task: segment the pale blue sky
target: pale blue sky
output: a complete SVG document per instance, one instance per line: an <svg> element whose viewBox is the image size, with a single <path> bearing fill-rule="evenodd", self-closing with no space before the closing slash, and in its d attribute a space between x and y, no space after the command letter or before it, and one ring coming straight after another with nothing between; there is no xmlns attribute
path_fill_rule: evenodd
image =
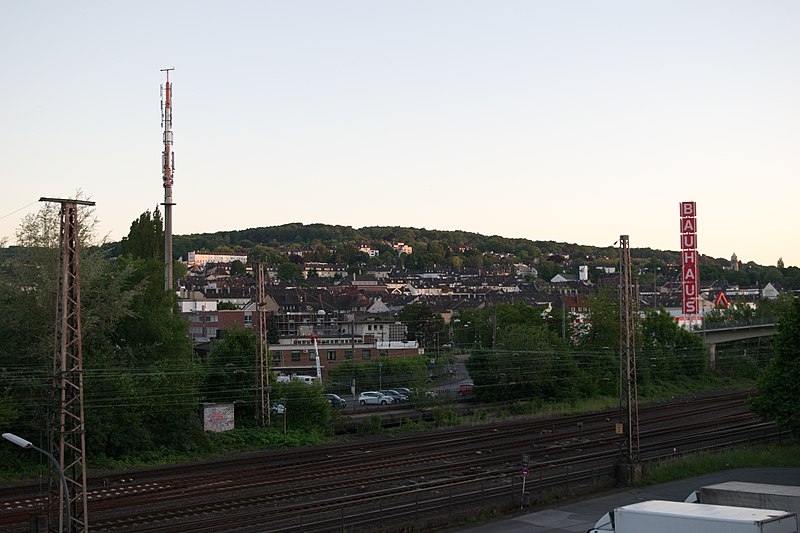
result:
<svg viewBox="0 0 800 533"><path fill-rule="evenodd" d="M632 247L679 249L678 202L697 201L700 253L768 264L800 265L797 231L800 159L800 1L596 1L298 0L294 1L166 2L5 2L0 23L0 171L5 189L0 205L0 235L12 237L23 215L36 210L39 196L70 197L79 189L96 202L101 231L117 241L138 215L162 202L159 68L174 67L175 233L182 234L305 222L361 226L400 225L606 246L628 233Z"/></svg>

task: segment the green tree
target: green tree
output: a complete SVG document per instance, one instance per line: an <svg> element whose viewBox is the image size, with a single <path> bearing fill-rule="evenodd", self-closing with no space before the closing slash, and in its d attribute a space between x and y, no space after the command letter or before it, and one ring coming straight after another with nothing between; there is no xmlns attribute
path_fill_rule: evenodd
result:
<svg viewBox="0 0 800 533"><path fill-rule="evenodd" d="M681 380L687 376L699 376L706 371L706 350L700 337L680 327L669 313L665 310L656 311L648 309L642 322L642 331L637 343L637 357L638 377L641 384L645 386L658 382Z"/></svg>
<svg viewBox="0 0 800 533"><path fill-rule="evenodd" d="M296 429L327 431L333 414L331 407L327 400L323 395L324 390L321 384L308 384L296 381L285 383L276 383L273 388L272 397L273 403L280 400L285 406L285 415L271 415L273 426L281 423L278 417L286 416L286 426Z"/></svg>
<svg viewBox="0 0 800 533"><path fill-rule="evenodd" d="M231 264L230 268L230 272L231 276L244 276L246 273L246 268L244 264L239 260L234 260Z"/></svg>
<svg viewBox="0 0 800 533"><path fill-rule="evenodd" d="M120 254L131 256L144 259L156 259L163 258L164 254L164 236L163 223L161 217L160 212L157 207L153 212L147 211L131 224L128 236L123 237L120 243Z"/></svg>
<svg viewBox="0 0 800 533"><path fill-rule="evenodd" d="M619 311L619 302L615 295L606 289L602 289L596 294L589 297L587 303L589 310L588 327L581 341L582 347L593 349L609 349L616 352L619 347L619 328L620 324Z"/></svg>
<svg viewBox="0 0 800 533"><path fill-rule="evenodd" d="M101 253L94 236L95 220L90 209L80 209L79 216L82 345L85 417L88 454L93 457L104 456L116 457L162 446L187 447L198 434L196 377L191 360L192 348L187 335L187 323L178 316L175 296L163 290L163 260L137 258L125 254L112 263ZM21 251L17 261L5 263L0 290L0 303L9 317L0 324L0 360L9 372L0 372L0 414L26 434L47 434L44 425L50 395L58 262L58 240L52 229L59 228L60 211L47 204L37 213L23 220L18 235ZM2 407L6 400L13 400L13 411ZM4 382L6 375L16 379Z"/></svg>
<svg viewBox="0 0 800 533"><path fill-rule="evenodd" d="M351 384L355 380L356 386L359 391L384 388L405 387L416 389L423 388L428 378L428 358L423 356L395 358L381 356L375 361L356 363L351 360L344 361L331 370L326 384L329 390L339 393L349 393Z"/></svg>
<svg viewBox="0 0 800 533"><path fill-rule="evenodd" d="M790 294L780 294L775 301L763 298L758 301L755 313L755 318L759 320L777 320L778 317L786 313L790 308L795 298Z"/></svg>
<svg viewBox="0 0 800 533"><path fill-rule="evenodd" d="M412 303L403 308L398 314L397 318L408 327L408 340L417 340L421 346L429 350L434 348L439 344L443 344L445 337L444 320L441 315L437 313L426 303Z"/></svg>
<svg viewBox="0 0 800 533"><path fill-rule="evenodd" d="M192 343L188 336L188 323L178 314L176 294L163 290L163 261L120 256L113 264L117 275L125 274L121 288L130 296L127 313L106 336L84 350L87 371L85 379L86 397L87 438L93 449L112 458L162 447L182 449L192 446L201 435L197 411L198 389L201 377L200 369L194 361Z"/></svg>
<svg viewBox="0 0 800 533"><path fill-rule="evenodd" d="M796 435L800 435L800 412L797 408L797 400L800 396L800 299L794 299L791 305L780 317L777 327L777 333L774 339L774 356L758 379L757 388L759 395L751 400L753 410L763 418L773 420L781 426L790 430Z"/></svg>
<svg viewBox="0 0 800 533"><path fill-rule="evenodd" d="M492 316L484 309L474 309L461 310L453 321L453 341L456 346L463 350L487 348L492 346L493 332Z"/></svg>
<svg viewBox="0 0 800 533"><path fill-rule="evenodd" d="M288 263L283 263L278 266L277 273L278 278L284 281L295 282L303 280L303 275L302 271L299 266L290 262L286 262Z"/></svg>
<svg viewBox="0 0 800 533"><path fill-rule="evenodd" d="M203 391L205 398L209 401L219 403L234 403L237 421L254 420L260 409L259 375L258 342L255 333L250 329L235 329L225 330L223 338L213 343L211 354L206 362L207 371Z"/></svg>

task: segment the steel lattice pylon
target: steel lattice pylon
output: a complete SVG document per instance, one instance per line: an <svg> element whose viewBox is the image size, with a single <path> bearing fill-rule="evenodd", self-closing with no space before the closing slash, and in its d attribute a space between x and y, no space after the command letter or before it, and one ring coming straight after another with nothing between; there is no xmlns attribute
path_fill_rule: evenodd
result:
<svg viewBox="0 0 800 533"><path fill-rule="evenodd" d="M259 382L261 399L260 404L260 417L262 426L270 426L271 420L269 376L269 354L267 338L267 320L264 281L263 263L258 263L257 290L257 310L259 334L258 337L260 378Z"/></svg>
<svg viewBox="0 0 800 533"><path fill-rule="evenodd" d="M61 203L59 275L53 365L53 405L49 436L51 451L62 466L69 494L69 524L62 528L64 493L60 477L51 470L49 478L50 496L48 502L48 526L51 531L88 532L88 522L86 483L85 440L80 293L78 205L94 206L95 202L65 199L41 198L40 201Z"/></svg>
<svg viewBox="0 0 800 533"><path fill-rule="evenodd" d="M620 235L620 415L623 428L624 443L621 448L624 462L636 464L639 460L639 425L635 338L638 294L632 283L631 265L632 266L628 235Z"/></svg>

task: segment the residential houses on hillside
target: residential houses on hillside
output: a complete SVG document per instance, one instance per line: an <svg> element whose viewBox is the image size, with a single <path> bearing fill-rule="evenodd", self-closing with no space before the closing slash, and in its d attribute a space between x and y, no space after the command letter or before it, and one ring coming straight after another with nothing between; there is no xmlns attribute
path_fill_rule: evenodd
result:
<svg viewBox="0 0 800 533"><path fill-rule="evenodd" d="M399 270L383 270L361 275L348 275L346 265L315 262L302 265L307 281L302 286L286 284L278 279L275 268L270 268L264 307L269 325L277 333L278 341L269 345L274 370L286 373L314 373L316 361L312 339L316 338L321 366L327 371L344 361L368 362L380 356L397 357L424 354L426 347L408 339L406 326L396 321L395 314L411 303L424 302L441 315L447 325L465 309L490 307L502 303L523 302L540 307L556 316L568 317L579 327L588 315L587 298L601 287L616 290L618 275L609 268L598 271L592 283L586 267L577 267L574 274L558 274L548 282L532 278L533 267L522 265L489 273L465 269L458 272L439 270L416 273ZM214 262L190 253L196 263L180 283L179 299L181 314L190 321L190 333L201 351L231 328L258 328L259 315L256 303L257 292L253 276L230 276L230 259ZM681 282L654 279L650 290L640 290L639 308L664 308L681 321ZM768 284L754 295L737 287L712 285L702 290L701 307L704 311L712 309L719 290L735 296L776 298L781 289L775 284Z"/></svg>

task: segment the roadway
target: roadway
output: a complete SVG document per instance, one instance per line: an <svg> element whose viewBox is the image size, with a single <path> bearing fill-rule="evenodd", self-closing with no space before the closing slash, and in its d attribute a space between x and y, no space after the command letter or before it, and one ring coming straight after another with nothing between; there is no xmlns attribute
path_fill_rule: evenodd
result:
<svg viewBox="0 0 800 533"><path fill-rule="evenodd" d="M659 499L663 500L682 501L692 492L702 486L730 481L741 481L800 486L800 468L743 468L745 469L728 470L641 488L631 488L615 490L596 497L539 507L534 510L521 511L512 517L496 520L473 527L450 529L461 533L585 533L592 528L598 519L611 509L645 500Z"/></svg>

